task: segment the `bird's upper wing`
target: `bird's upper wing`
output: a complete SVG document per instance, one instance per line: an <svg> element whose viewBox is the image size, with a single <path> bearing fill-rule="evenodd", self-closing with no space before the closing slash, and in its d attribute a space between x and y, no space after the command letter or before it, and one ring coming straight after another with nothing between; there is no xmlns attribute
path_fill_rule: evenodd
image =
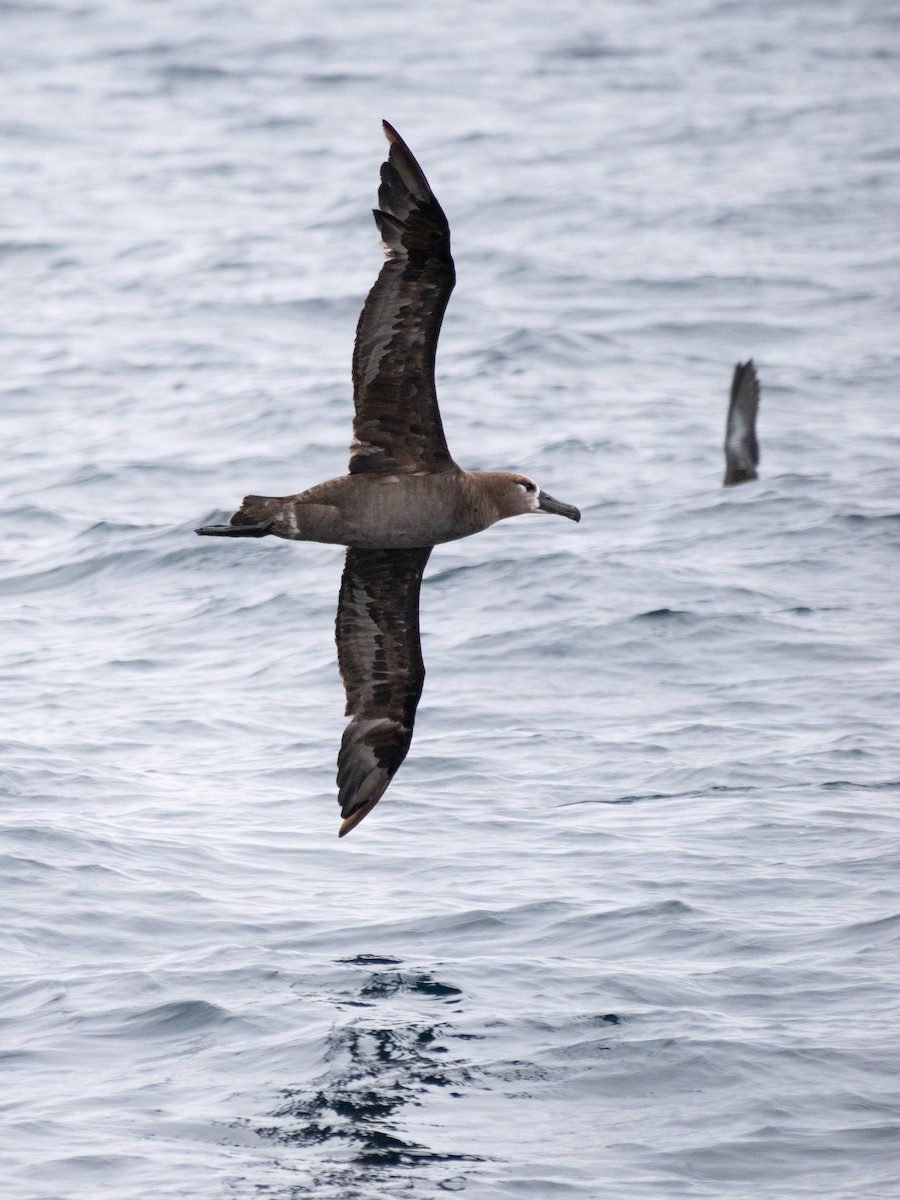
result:
<svg viewBox="0 0 900 1200"><path fill-rule="evenodd" d="M757 475L756 470L759 460L759 451L755 428L759 399L759 383L753 362L749 359L747 363L738 363L735 368L731 390L726 429L725 447L726 469L724 484L731 485L755 479Z"/></svg>
<svg viewBox="0 0 900 1200"><path fill-rule="evenodd" d="M408 752L425 673L419 636L419 596L422 576L432 548L374 550L349 547L347 552L337 611L336 630L338 661L347 696L346 714L352 718L344 732L338 759L338 796L343 822L338 835L344 836L373 809Z"/></svg>
<svg viewBox="0 0 900 1200"><path fill-rule="evenodd" d="M443 315L455 281L448 222L415 158L390 124L382 123L390 145L388 160L383 164L375 218L387 259L363 306L357 328L352 368L355 410L349 472L353 473L456 470L445 440L437 400L434 377L435 354Z"/></svg>

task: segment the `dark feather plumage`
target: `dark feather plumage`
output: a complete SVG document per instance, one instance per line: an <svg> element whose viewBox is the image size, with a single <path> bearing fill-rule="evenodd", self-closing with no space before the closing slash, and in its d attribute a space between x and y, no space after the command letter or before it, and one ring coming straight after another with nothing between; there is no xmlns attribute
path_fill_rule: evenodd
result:
<svg viewBox="0 0 900 1200"><path fill-rule="evenodd" d="M337 778L343 837L376 806L409 750L425 674L419 636L419 597L423 574L433 545L475 534L508 517L540 511L580 520L579 510L542 492L534 480L514 472L471 472L461 470L450 456L439 415L434 376L435 354L443 316L455 281L448 222L417 162L392 126L383 122L390 149L382 169L375 219L387 258L362 308L357 328L352 367L355 412L349 472L287 497L247 496L227 525L202 526L197 532L206 536L283 538L348 546L336 617L337 656L350 718L339 750Z"/></svg>
<svg viewBox="0 0 900 1200"><path fill-rule="evenodd" d="M755 429L759 400L759 385L753 361L736 364L732 383L726 429L725 447L726 469L723 486L731 486L756 479L759 460L759 449Z"/></svg>
<svg viewBox="0 0 900 1200"><path fill-rule="evenodd" d="M346 714L352 718L345 730L338 759L338 784L342 818L341 837L348 832L376 805L408 752L425 674L419 634L419 594L424 570L432 548L404 550L368 550L348 548L337 609L336 634L339 667L347 696Z"/></svg>
<svg viewBox="0 0 900 1200"><path fill-rule="evenodd" d="M443 315L455 282L448 223L420 168L399 135L384 121L384 131L391 144L388 160L382 165L379 208L373 211L387 258L365 302L358 322L352 368L355 410L349 471L353 474L365 472L397 473L456 469L447 447L437 402L434 375L435 354Z"/></svg>

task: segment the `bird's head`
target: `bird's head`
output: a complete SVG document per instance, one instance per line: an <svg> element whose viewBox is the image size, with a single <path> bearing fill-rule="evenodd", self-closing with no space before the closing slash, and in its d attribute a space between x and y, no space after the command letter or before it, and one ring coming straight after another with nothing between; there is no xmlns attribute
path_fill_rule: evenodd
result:
<svg viewBox="0 0 900 1200"><path fill-rule="evenodd" d="M491 473L495 502L500 513L500 519L531 512L539 512L560 515L576 522L580 521L581 513L576 507L557 500L542 490L534 480L526 475L512 472Z"/></svg>

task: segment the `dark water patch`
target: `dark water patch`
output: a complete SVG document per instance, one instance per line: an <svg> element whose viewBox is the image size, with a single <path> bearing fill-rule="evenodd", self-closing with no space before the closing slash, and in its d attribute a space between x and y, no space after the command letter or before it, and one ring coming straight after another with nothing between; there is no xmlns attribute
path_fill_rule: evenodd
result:
<svg viewBox="0 0 900 1200"><path fill-rule="evenodd" d="M486 587L495 581L511 593L518 590L527 591L532 587L530 572L539 571L551 574L554 569L576 570L579 562L573 555L563 552L540 554L532 552L528 558L529 574L522 573L522 559L498 556L442 568L438 565L425 579L423 585L426 589L460 578L474 576Z"/></svg>
<svg viewBox="0 0 900 1200"><path fill-rule="evenodd" d="M702 790L692 789L684 791L674 791L670 792L654 791L644 793L628 794L613 798L600 798L592 797L583 800L569 801L555 806L559 808L577 807L584 805L628 805L687 799L701 799L706 795L713 795L725 797L731 795L743 797L760 790L767 790L749 784L744 786L712 785Z"/></svg>
<svg viewBox="0 0 900 1200"><path fill-rule="evenodd" d="M832 790L856 792L876 791L900 791L900 780L891 780L871 782L863 782L848 780L831 780L815 785L825 790Z"/></svg>
<svg viewBox="0 0 900 1200"><path fill-rule="evenodd" d="M66 997L66 987L59 979L47 976L38 979L19 983L7 981L0 1000L2 1006L4 1019L9 1020L15 1013L32 1013L45 1007L58 1005ZM29 1056L32 1052L23 1049L9 1052Z"/></svg>
<svg viewBox="0 0 900 1200"><path fill-rule="evenodd" d="M45 0L0 0L0 13L15 14L34 14L61 13L67 11L58 5L50 3Z"/></svg>
<svg viewBox="0 0 900 1200"><path fill-rule="evenodd" d="M172 528L167 526L148 527L146 522L115 521L107 519L103 519L91 523L77 533L75 543L84 542L96 543L99 539L114 537L118 535L137 535L135 539L143 544L153 540L158 540L166 534L172 532ZM160 467L161 473L166 474L173 471L170 465L168 469ZM142 465L135 464L129 469L142 470Z"/></svg>
<svg viewBox="0 0 900 1200"><path fill-rule="evenodd" d="M0 859L0 868L6 881L13 882L33 881L34 871L48 870L48 863L38 860L10 854L1 854Z"/></svg>
<svg viewBox="0 0 900 1200"><path fill-rule="evenodd" d="M217 82L234 78L236 73L223 67L207 65L187 64L170 64L162 67L159 73L166 81L174 83L196 83Z"/></svg>
<svg viewBox="0 0 900 1200"><path fill-rule="evenodd" d="M893 945L900 928L900 913L894 913L887 916L846 926L840 933L849 935L855 942L858 935L884 937Z"/></svg>
<svg viewBox="0 0 900 1200"><path fill-rule="evenodd" d="M383 997L402 992L415 993L441 999L455 998L462 995L461 990L451 985L443 983L427 974L405 974L399 973L378 973L372 976L368 983L362 989L361 995L365 997Z"/></svg>
<svg viewBox="0 0 900 1200"><path fill-rule="evenodd" d="M333 54L341 50L342 42L319 33L299 33L289 28L281 39L269 41L263 40L259 45L260 55L267 59L272 56L305 54L318 59L323 59L329 54Z"/></svg>
<svg viewBox="0 0 900 1200"><path fill-rule="evenodd" d="M358 966L400 966L402 961L391 956L375 954L376 953L363 953L350 958L338 959L336 961L342 964Z"/></svg>
<svg viewBox="0 0 900 1200"><path fill-rule="evenodd" d="M189 1036L216 1028L233 1020L233 1015L218 1005L203 1000L185 1001L167 1003L137 1012L109 1014L100 1021L106 1025L106 1033L117 1037L164 1038Z"/></svg>
<svg viewBox="0 0 900 1200"><path fill-rule="evenodd" d="M537 1090L529 1086L535 1084L546 1084L554 1078L554 1072L547 1067L529 1059L511 1059L490 1064L482 1069L483 1078L488 1085L502 1084L510 1097L515 1096L521 1098L533 1094Z"/></svg>
<svg viewBox="0 0 900 1200"><path fill-rule="evenodd" d="M646 48L614 45L588 38L582 41L569 43L554 48L547 54L547 58L560 60L566 62L593 62L609 58L615 59L645 57L652 53Z"/></svg>
<svg viewBox="0 0 900 1200"><path fill-rule="evenodd" d="M335 88L366 81L370 83L376 82L379 77L375 75L362 72L358 74L336 71L311 71L306 73L305 79L314 86L320 86L328 88Z"/></svg>
<svg viewBox="0 0 900 1200"><path fill-rule="evenodd" d="M51 242L39 241L0 241L0 262L17 257L21 255L34 254L44 255L50 252L59 252L62 248L61 244Z"/></svg>
<svg viewBox="0 0 900 1200"><path fill-rule="evenodd" d="M720 1185L774 1184L779 1196L803 1186L806 1195L887 1197L890 1192L870 1190L870 1169L848 1170L848 1157L874 1149L883 1138L897 1137L896 1124L873 1131L862 1129L837 1129L826 1132L777 1127L760 1127L737 1139L724 1138L717 1143L659 1152L653 1156L654 1161L695 1184L697 1180Z"/></svg>
<svg viewBox="0 0 900 1200"><path fill-rule="evenodd" d="M350 1160L336 1169L317 1170L316 1181L320 1187L348 1189L334 1194L354 1195L353 1187L364 1182L385 1187L403 1182L406 1188L416 1188L415 1179L424 1167L441 1167L446 1164L485 1161L478 1156L460 1152L436 1151L406 1136L402 1126L403 1111L410 1106L419 1107L431 1091L438 1089L460 1097L473 1078L466 1061L452 1055L445 1041L445 1026L410 1024L386 1027L353 1024L331 1031L325 1053L330 1068L309 1086L283 1089L281 1103L271 1114L278 1124L256 1126L258 1137L284 1146L315 1147L331 1156Z"/></svg>
<svg viewBox="0 0 900 1200"><path fill-rule="evenodd" d="M285 133L293 136L297 131L311 128L315 124L311 119L301 114L289 115L273 115L256 118L249 117L233 125L234 130L255 131L280 134Z"/></svg>
<svg viewBox="0 0 900 1200"><path fill-rule="evenodd" d="M153 41L139 45L125 45L104 49L104 56L114 60L119 59L130 59L144 56L148 56L157 58L167 56L177 51L184 52L185 44L162 41Z"/></svg>
<svg viewBox="0 0 900 1200"><path fill-rule="evenodd" d="M638 614L631 618L632 621L674 621L677 623L685 623L697 615L683 610L677 610L666 608L661 608Z"/></svg>
<svg viewBox="0 0 900 1200"><path fill-rule="evenodd" d="M105 1154L82 1154L59 1157L48 1160L34 1173L38 1178L42 1176L51 1176L73 1181L79 1180L83 1182L87 1179L96 1176L98 1185L113 1171L131 1172L144 1166L146 1162L144 1157L136 1155L109 1153ZM54 1195L61 1194L54 1191Z"/></svg>
<svg viewBox="0 0 900 1200"><path fill-rule="evenodd" d="M77 564L69 564L40 571L10 576L3 580L4 590L10 594L26 594L30 592L43 592L65 588L133 558L130 554L96 556L94 560Z"/></svg>
<svg viewBox="0 0 900 1200"><path fill-rule="evenodd" d="M900 513L852 513L833 518L833 523L850 527L886 524L892 526L900 522Z"/></svg>
<svg viewBox="0 0 900 1200"><path fill-rule="evenodd" d="M10 1068L22 1065L38 1067L46 1060L46 1055L36 1051L20 1049L13 1050L0 1050L0 1062Z"/></svg>
<svg viewBox="0 0 900 1200"><path fill-rule="evenodd" d="M512 374L524 373L532 360L538 360L543 364L553 361L567 363L596 353L595 340L577 331L555 329L551 331L534 330L520 331L506 334L478 350L476 355L482 362L481 374L492 373L496 367L504 366L512 368Z"/></svg>
<svg viewBox="0 0 900 1200"><path fill-rule="evenodd" d="M34 847L47 854L56 856L54 865L59 865L58 855L62 852L68 852L79 857L92 857L97 854L104 858L108 857L110 852L116 849L115 840L68 831L50 822L39 825L7 826L3 832L4 836L11 841L24 843ZM48 863L39 864L46 867Z"/></svg>
<svg viewBox="0 0 900 1200"><path fill-rule="evenodd" d="M68 523L67 519L55 510L38 505L25 503L12 505L0 510L5 521L9 523L8 530L21 530L21 526L33 526L39 524L46 527L65 527Z"/></svg>
<svg viewBox="0 0 900 1200"><path fill-rule="evenodd" d="M595 455L600 454L614 455L630 449L629 445L610 437L605 436L590 440L580 437L571 436L561 440L546 442L542 448L543 452L549 455L572 456L583 454ZM617 501L607 499L598 502L592 506L592 510L611 508L616 506Z"/></svg>

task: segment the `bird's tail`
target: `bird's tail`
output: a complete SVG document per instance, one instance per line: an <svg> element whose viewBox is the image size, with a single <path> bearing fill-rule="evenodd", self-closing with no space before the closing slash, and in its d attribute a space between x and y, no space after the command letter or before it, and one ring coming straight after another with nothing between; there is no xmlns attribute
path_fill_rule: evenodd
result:
<svg viewBox="0 0 900 1200"><path fill-rule="evenodd" d="M196 530L198 534L206 536L245 537L263 537L270 533L275 522L276 510L281 503L281 498L250 495L245 497L240 508L230 517L228 525L217 525L201 527Z"/></svg>
<svg viewBox="0 0 900 1200"><path fill-rule="evenodd" d="M243 526L257 525L274 520L276 512L283 502L280 497L270 497L250 495L243 498L241 506L229 519L229 524L236 527Z"/></svg>

